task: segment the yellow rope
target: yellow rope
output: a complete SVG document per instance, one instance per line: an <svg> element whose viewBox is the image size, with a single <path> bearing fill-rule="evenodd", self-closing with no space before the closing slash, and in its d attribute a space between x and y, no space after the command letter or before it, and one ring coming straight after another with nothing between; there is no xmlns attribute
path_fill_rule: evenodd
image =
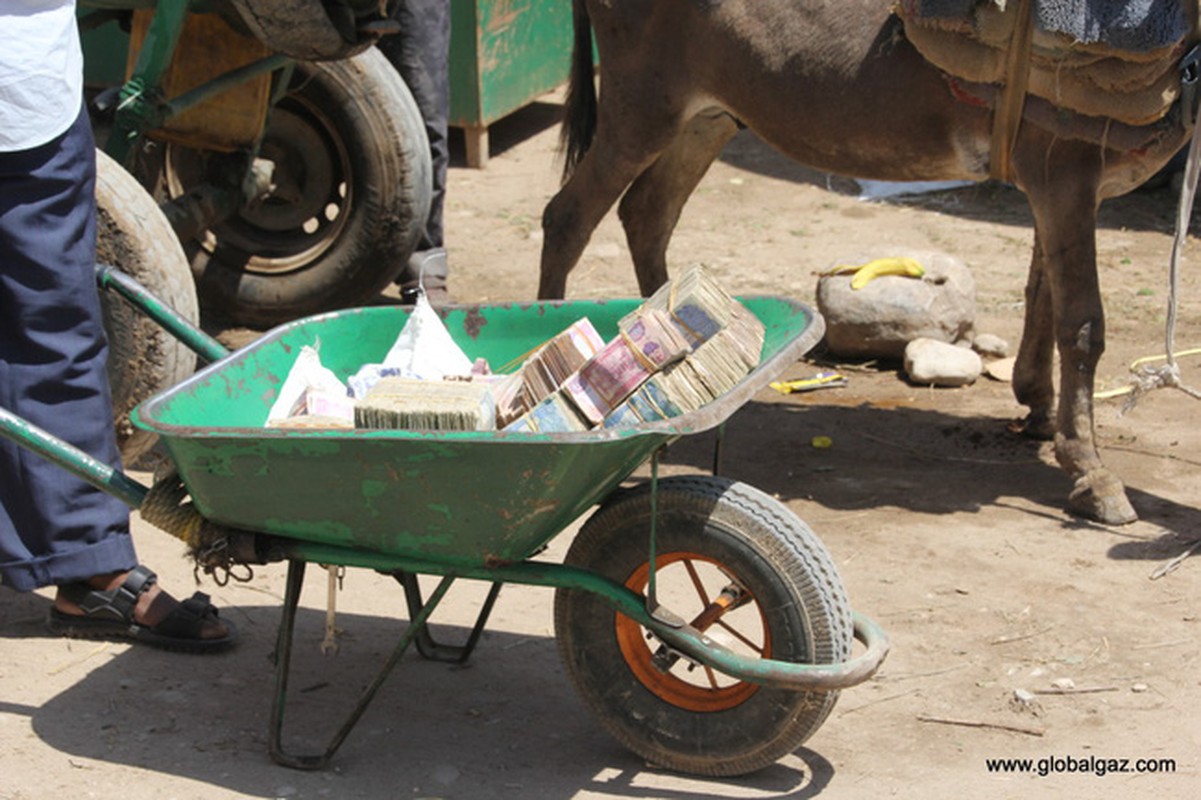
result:
<svg viewBox="0 0 1201 800"><path fill-rule="evenodd" d="M1115 389L1094 392L1093 399L1110 399L1135 392L1139 387L1138 381L1129 385ZM1151 362L1167 360L1169 356L1165 355L1143 356L1131 362L1129 368L1132 373L1138 373L1138 367ZM1172 354L1174 359L1186 356L1201 354L1201 348L1194 348L1176 352Z"/></svg>

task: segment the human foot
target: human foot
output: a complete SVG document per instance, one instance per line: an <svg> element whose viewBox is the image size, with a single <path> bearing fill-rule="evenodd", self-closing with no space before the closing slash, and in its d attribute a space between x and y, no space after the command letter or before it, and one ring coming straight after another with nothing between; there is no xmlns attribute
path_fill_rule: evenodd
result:
<svg viewBox="0 0 1201 800"><path fill-rule="evenodd" d="M209 652L226 648L236 640L237 632L231 622L221 620L206 594L198 592L183 602L177 601L158 586L156 574L141 565L128 572L97 576L87 581L60 586L50 613L49 627L52 631L68 637L129 639L164 648L192 652Z"/></svg>

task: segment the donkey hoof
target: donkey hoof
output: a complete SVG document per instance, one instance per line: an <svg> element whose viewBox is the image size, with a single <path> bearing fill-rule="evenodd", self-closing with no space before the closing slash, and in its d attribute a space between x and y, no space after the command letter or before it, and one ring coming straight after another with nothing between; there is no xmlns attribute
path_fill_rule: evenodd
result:
<svg viewBox="0 0 1201 800"><path fill-rule="evenodd" d="M1107 472L1102 471L1085 475L1078 479L1069 497L1069 510L1075 514L1108 525L1119 525L1131 523L1138 519L1137 514L1127 497L1122 483Z"/></svg>
<svg viewBox="0 0 1201 800"><path fill-rule="evenodd" d="M1032 412L1022 419L1018 420L1012 420L1007 426L1008 432L1038 441L1049 441L1053 439L1056 431L1054 422L1044 413L1039 414Z"/></svg>

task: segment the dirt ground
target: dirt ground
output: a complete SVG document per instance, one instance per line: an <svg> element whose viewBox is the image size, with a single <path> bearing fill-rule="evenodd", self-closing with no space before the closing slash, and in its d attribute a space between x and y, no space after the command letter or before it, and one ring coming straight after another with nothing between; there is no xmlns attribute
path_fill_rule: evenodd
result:
<svg viewBox="0 0 1201 800"><path fill-rule="evenodd" d="M738 779L700 780L649 767L609 738L568 684L552 636L552 591L507 586L470 665L456 668L407 656L325 772L298 772L275 766L266 752L273 687L271 656L283 596L284 567L259 567L249 584L201 585L242 629L244 640L232 654L205 658L50 638L43 629L50 593L0 597L0 798L108 797L117 785L128 798L831 798L1196 797L1201 781L1201 553L1156 577L1201 537L1201 432L1196 402L1180 392L1154 392L1124 415L1121 399L1099 401L1095 422L1104 458L1126 483L1141 521L1118 529L1089 524L1063 512L1070 485L1045 445L1016 438L1005 427L1022 413L1005 383L984 378L969 388L935 390L906 384L894 365L842 365L847 387L785 397L769 389L730 420L722 470L777 497L812 527L832 553L854 608L880 622L892 639L892 653L874 680L844 692L827 722L799 751L760 773ZM801 169L743 133L711 170L683 215L670 252L672 269L702 260L735 292L784 294L812 304L816 272L836 262L908 248L943 251L962 258L977 276L978 329L1019 343L1024 279L1032 238L1027 210L1017 192L992 183L890 201L863 201L855 184ZM452 292L460 301L496 301L534 297L543 206L557 185L553 96L492 127L492 159L485 170L452 168L447 213ZM352 569L338 598L341 647L335 656L320 653L326 580L311 567L299 625L285 745L300 752L322 747L388 652L406 616L402 592L390 578ZM1103 206L1099 250L1108 317L1108 348L1099 370L1099 389L1125 386L1133 359L1162 354L1174 196L1161 189L1143 191ZM637 291L619 225L611 214L568 284L571 297L632 296ZM191 592L192 572L175 541L134 519L141 556L176 593ZM1201 346L1196 239L1186 250L1177 349ZM464 637L483 590L465 585L434 618L446 639ZM713 439L704 435L672 446L666 472L704 472L710 468ZM1169 759L1173 772L1100 774L1079 767L1112 759ZM1061 770L1043 776L990 773L985 759L1040 759ZM1184 356L1183 377L1201 385L1197 356ZM830 365L805 361L783 377L804 377ZM571 529L543 557L562 558ZM815 436L830 437L832 448L812 447Z"/></svg>

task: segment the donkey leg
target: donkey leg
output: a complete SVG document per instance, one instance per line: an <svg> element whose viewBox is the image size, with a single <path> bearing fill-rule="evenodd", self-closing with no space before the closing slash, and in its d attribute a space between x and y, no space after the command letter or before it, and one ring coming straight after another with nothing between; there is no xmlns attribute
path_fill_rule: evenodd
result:
<svg viewBox="0 0 1201 800"><path fill-rule="evenodd" d="M618 214L625 230L641 293L647 297L668 280L666 253L670 239L685 204L714 160L739 128L731 115L717 108L696 115L651 166L638 177L619 203Z"/></svg>
<svg viewBox="0 0 1201 800"><path fill-rule="evenodd" d="M1029 413L1018 427L1021 433L1032 438L1050 440L1056 431L1050 414L1054 403L1053 360L1055 344L1054 333L1054 318L1046 254L1036 229L1032 259L1025 292L1026 304L1023 331L1014 368L1013 389L1017 401L1029 408Z"/></svg>
<svg viewBox="0 0 1201 800"><path fill-rule="evenodd" d="M1044 272L1050 284L1056 342L1060 357L1060 393L1055 440L1056 460L1076 482L1068 502L1070 512L1108 524L1125 524L1138 519L1121 483L1103 464L1096 448L1093 415L1094 372L1104 349L1104 318L1096 264L1095 230L1098 204L1097 188L1101 166L1100 152L1082 145L1044 143L1036 157L1035 182L1023 182L1034 213L1037 237L1046 256ZM1050 162L1056 165L1053 171L1046 167Z"/></svg>
<svg viewBox="0 0 1201 800"><path fill-rule="evenodd" d="M593 232L621 195L673 139L682 123L679 116L664 113L646 114L641 119L608 117L602 96L602 106L595 140L571 177L545 207L542 220L544 240L542 245L539 299L559 299L565 296L567 276L579 260ZM638 135L623 134L623 131L637 131Z"/></svg>

